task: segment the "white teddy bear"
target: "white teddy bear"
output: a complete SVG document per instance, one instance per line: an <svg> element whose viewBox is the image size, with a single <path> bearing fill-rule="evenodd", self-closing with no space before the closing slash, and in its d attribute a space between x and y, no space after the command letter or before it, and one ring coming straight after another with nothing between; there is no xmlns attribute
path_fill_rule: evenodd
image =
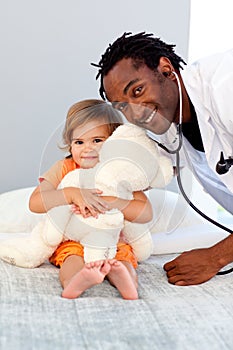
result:
<svg viewBox="0 0 233 350"><path fill-rule="evenodd" d="M7 262L18 266L30 268L37 267L50 257L61 242L68 239L79 241L84 247L84 262L114 258L120 233L123 229L124 237L132 247L138 261L146 260L153 251L153 244L148 224L131 223L125 220L122 213L118 209L113 209L103 214L99 214L98 218L91 217L85 218L72 212L69 205L55 207L48 211L46 218L35 227L29 237L6 240L0 243L0 258ZM103 191L103 195L117 197L129 200L133 198L133 192L147 189L149 187L164 187L169 183L173 175L172 164L168 158L160 156L157 145L147 137L145 130L131 124L125 124L118 127L102 146L100 153L100 161L93 169L77 169L67 174L62 181L59 187L63 188L69 186L84 188L97 188Z"/></svg>

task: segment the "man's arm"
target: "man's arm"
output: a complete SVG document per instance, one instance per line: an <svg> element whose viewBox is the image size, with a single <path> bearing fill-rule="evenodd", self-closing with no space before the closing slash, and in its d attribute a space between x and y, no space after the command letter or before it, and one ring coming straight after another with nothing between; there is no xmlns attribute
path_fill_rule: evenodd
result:
<svg viewBox="0 0 233 350"><path fill-rule="evenodd" d="M182 254L173 260L169 262L164 265L164 270L166 271L169 283L181 286L193 285L200 284L207 281L216 275L219 270L225 266L233 261L233 234L230 234L228 237L213 246L209 248L192 250L187 252L182 253Z"/></svg>

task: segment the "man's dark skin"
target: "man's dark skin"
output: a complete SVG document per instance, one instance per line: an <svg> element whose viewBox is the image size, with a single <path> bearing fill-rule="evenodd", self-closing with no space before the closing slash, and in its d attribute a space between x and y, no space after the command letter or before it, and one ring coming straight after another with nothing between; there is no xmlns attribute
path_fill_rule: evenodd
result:
<svg viewBox="0 0 233 350"><path fill-rule="evenodd" d="M129 122L161 135L167 131L172 123L178 123L179 117L179 98L177 80L172 72L175 71L178 75L181 83L183 116L183 123L189 122L191 118L191 113L189 99L186 91L179 71L174 69L169 59L165 57L161 57L156 71L153 71L144 64L139 66L130 58L124 58L117 62L103 79L103 83L106 97L110 102L114 102L114 106L123 112ZM183 286L199 284L211 279L220 269L233 261L233 234L224 239L224 240L209 248L203 249L197 249L183 253L173 260L165 264L164 268L167 274L168 281L173 284Z"/></svg>

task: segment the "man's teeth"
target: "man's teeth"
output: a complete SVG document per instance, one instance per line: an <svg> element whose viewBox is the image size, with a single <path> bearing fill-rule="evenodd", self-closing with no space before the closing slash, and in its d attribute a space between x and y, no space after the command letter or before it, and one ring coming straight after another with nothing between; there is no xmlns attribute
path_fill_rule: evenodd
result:
<svg viewBox="0 0 233 350"><path fill-rule="evenodd" d="M156 108L144 122L145 123L149 123L153 118L156 112Z"/></svg>

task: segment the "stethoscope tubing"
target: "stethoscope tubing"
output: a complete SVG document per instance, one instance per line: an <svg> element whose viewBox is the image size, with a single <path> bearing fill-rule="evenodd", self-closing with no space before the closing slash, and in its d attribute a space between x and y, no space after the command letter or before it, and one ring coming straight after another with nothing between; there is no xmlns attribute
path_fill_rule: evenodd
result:
<svg viewBox="0 0 233 350"><path fill-rule="evenodd" d="M231 234L233 234L233 230L225 226L209 217L194 205L188 197L185 192L182 184L180 170L180 157L179 153L181 149L183 144L182 125L182 94L180 81L178 76L176 72L173 72L177 80L178 85L179 97L180 104L179 121L177 128L178 145L176 149L174 150L168 149L164 144L157 142L159 141L154 140L158 145L160 147L168 153L171 154L175 154L176 156L177 181L179 189L184 198L190 207L201 216L208 221L221 229ZM218 272L217 275L224 275L229 273L233 271L233 268L227 270Z"/></svg>

